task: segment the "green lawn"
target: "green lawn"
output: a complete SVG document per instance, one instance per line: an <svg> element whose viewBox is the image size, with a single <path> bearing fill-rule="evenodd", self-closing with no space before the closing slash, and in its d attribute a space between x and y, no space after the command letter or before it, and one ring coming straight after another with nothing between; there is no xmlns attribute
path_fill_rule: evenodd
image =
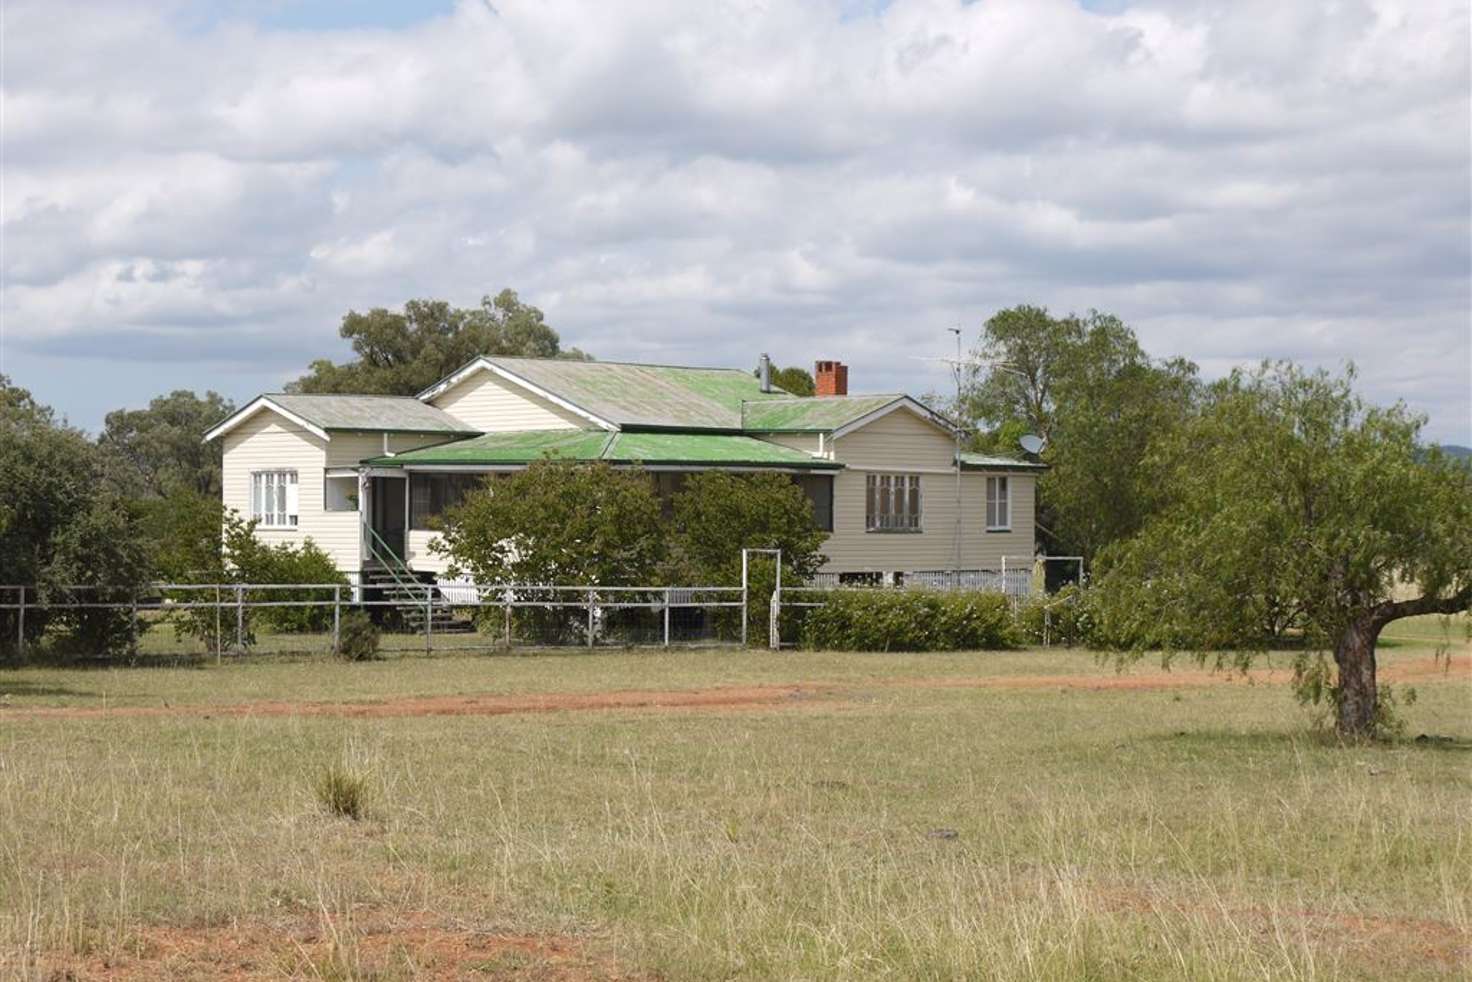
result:
<svg viewBox="0 0 1472 982"><path fill-rule="evenodd" d="M1054 651L913 655L692 651L389 659L374 663L259 661L176 669L0 670L0 977L76 977L605 978L1385 979L1464 978L1472 964L1472 676L1466 642L1454 636L1450 670L1433 670L1434 640L1399 642L1381 660L1418 689L1407 732L1437 739L1342 749L1316 736L1282 683L1287 672L1228 682L1143 663L1122 678L1084 653ZM560 694L794 686L774 700L724 706L367 717L284 713L280 704L499 696L542 710ZM362 773L369 787L368 815L360 822L326 815L313 788L334 763ZM217 708L270 702L272 713Z"/></svg>

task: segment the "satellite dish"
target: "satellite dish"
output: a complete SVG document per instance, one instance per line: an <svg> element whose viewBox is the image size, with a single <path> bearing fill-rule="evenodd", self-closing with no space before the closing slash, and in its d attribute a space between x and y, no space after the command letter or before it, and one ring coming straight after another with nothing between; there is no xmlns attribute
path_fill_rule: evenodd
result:
<svg viewBox="0 0 1472 982"><path fill-rule="evenodd" d="M1028 434L1023 436L1019 439L1019 443L1024 451L1032 455L1039 455L1045 446L1045 442L1041 437L1032 434Z"/></svg>

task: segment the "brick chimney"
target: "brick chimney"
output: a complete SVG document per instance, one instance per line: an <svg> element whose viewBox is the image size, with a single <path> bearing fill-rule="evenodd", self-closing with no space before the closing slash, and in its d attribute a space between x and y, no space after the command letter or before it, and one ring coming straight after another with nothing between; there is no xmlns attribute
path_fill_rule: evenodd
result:
<svg viewBox="0 0 1472 982"><path fill-rule="evenodd" d="M820 397L825 396L846 396L848 392L848 367L840 362L830 360L816 361L815 370L816 395Z"/></svg>

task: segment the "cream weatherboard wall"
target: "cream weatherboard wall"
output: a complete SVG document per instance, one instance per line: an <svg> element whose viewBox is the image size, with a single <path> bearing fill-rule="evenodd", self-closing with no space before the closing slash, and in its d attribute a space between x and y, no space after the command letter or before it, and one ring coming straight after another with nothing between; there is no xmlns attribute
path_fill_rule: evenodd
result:
<svg viewBox="0 0 1472 982"><path fill-rule="evenodd" d="M945 430L901 408L831 442L833 457L846 466L834 480L834 531L823 547L829 561L824 570L834 572L946 569L952 565L955 550L957 505L954 438ZM1034 518L1035 478L1031 473L966 471L961 478L962 569L999 569L1004 555L1009 563L1028 561L1034 554ZM922 503L920 532L871 532L866 530L867 476L872 473L919 474ZM1011 504L1010 531L987 531L985 519L986 477L1008 476Z"/></svg>
<svg viewBox="0 0 1472 982"><path fill-rule="evenodd" d="M578 429L592 426L586 419L502 378L491 371L483 369L472 373L430 400L431 404L452 415L472 428L487 432L502 432L523 430Z"/></svg>
<svg viewBox="0 0 1472 982"><path fill-rule="evenodd" d="M295 470L298 476L298 526L285 528L257 526L256 537L266 544L287 543L297 545L309 539L326 552L341 571L355 577L360 567L360 517L358 511L327 511L324 484L327 469L355 467L362 459L382 454L386 445L390 452L400 452L443 441L443 436L332 431L327 442L269 410L258 413L221 437L223 452L222 494L225 507L248 519L251 515L251 474L258 471Z"/></svg>

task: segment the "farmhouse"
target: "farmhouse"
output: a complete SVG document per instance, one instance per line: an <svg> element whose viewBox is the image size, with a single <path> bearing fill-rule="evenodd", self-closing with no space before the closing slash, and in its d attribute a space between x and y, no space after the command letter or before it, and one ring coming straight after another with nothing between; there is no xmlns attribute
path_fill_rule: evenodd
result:
<svg viewBox="0 0 1472 982"><path fill-rule="evenodd" d="M426 579L442 576L447 562L431 550L435 518L488 476L519 469L543 457L644 467L664 497L677 492L689 473L708 469L775 471L790 475L812 501L816 522L828 532L825 573L842 580L877 580L951 570L991 570L1026 567L1034 553L1035 462L958 453L951 423L915 399L899 394L849 395L846 365L819 361L816 397L795 397L769 384L764 355L762 371L547 359L479 357L414 397L264 393L215 427L205 439L223 441L223 503L258 522L257 535L267 542L315 541L356 584L386 566Z"/></svg>

